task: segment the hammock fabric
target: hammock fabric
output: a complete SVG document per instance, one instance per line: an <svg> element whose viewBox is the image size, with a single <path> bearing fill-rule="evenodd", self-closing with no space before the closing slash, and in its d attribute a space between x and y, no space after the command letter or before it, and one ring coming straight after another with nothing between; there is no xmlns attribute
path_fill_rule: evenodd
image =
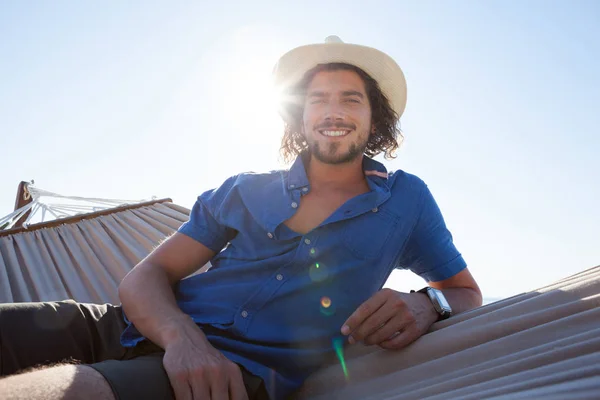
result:
<svg viewBox="0 0 600 400"><path fill-rule="evenodd" d="M307 380L299 399L376 399L419 400L542 399L549 400L584 399L600 399L600 266L569 277L549 286L481 307L434 324L431 331L403 350L391 351L356 345L347 350L344 356L348 374L343 373L340 361L336 361Z"/></svg>
<svg viewBox="0 0 600 400"><path fill-rule="evenodd" d="M163 200L119 208L111 212L104 211L31 226L27 229L19 229L14 233L0 230L0 302L52 301L70 299L81 302L120 304L117 294L118 284L131 268L150 253L159 243L175 231L188 219L190 210Z"/></svg>
<svg viewBox="0 0 600 400"><path fill-rule="evenodd" d="M567 278L549 286L481 307L434 324L430 332L403 350L391 351L357 345L349 347L341 359L336 359L309 378L298 395L297 399L400 399L404 400L505 399L600 399L600 266ZM35 225L14 232L0 231L0 302L19 302L73 299L80 302L107 303L118 304L117 287L124 275L156 246L188 219L189 210L162 200L97 213L48 224Z"/></svg>

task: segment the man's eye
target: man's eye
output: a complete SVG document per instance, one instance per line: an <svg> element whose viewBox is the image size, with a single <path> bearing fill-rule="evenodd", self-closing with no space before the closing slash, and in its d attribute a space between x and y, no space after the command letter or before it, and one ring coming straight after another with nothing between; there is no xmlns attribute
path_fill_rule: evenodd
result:
<svg viewBox="0 0 600 400"><path fill-rule="evenodd" d="M315 99L311 101L310 104L317 104L324 103L324 100L322 99Z"/></svg>
<svg viewBox="0 0 600 400"><path fill-rule="evenodd" d="M345 101L355 103L359 103L360 101L356 99L348 99Z"/></svg>

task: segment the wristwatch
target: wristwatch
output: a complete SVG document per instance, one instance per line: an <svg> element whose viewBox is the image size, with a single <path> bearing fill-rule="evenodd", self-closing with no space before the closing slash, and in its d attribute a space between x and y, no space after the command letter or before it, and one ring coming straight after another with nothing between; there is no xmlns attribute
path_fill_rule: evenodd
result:
<svg viewBox="0 0 600 400"><path fill-rule="evenodd" d="M431 301L435 309L439 315L439 320L448 319L452 314L452 309L446 299L442 291L431 287L426 287L416 292L421 293L427 294ZM415 292L411 290L411 294Z"/></svg>

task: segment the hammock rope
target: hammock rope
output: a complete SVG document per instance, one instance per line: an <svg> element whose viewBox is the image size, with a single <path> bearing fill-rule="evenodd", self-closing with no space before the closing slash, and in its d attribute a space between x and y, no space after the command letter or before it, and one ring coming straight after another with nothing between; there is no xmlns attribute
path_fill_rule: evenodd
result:
<svg viewBox="0 0 600 400"><path fill-rule="evenodd" d="M31 197L32 201L20 208L1 218L0 219L0 230L7 230L13 228L17 222L31 210L22 227L28 227L41 209L40 222L45 222L49 221L77 215L90 213L131 204L135 204L150 200L156 200L155 195L150 199L133 200L94 198L62 195L33 186L33 182L25 185L25 189L24 197L27 201ZM45 219L49 215L53 217Z"/></svg>

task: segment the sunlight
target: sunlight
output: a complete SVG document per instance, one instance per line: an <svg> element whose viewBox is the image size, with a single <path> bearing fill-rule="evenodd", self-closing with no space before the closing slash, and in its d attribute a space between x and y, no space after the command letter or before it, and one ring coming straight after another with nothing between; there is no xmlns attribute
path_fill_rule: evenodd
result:
<svg viewBox="0 0 600 400"><path fill-rule="evenodd" d="M222 111L222 120L226 122L227 130L226 134L229 144L233 140L238 150L237 157L232 159L234 166L241 169L266 170L280 167L278 155L282 132L282 122L277 112L277 96L271 81L271 72L280 53L268 32L256 27L246 27L239 29L228 41L228 50L219 62L218 79L218 109Z"/></svg>

